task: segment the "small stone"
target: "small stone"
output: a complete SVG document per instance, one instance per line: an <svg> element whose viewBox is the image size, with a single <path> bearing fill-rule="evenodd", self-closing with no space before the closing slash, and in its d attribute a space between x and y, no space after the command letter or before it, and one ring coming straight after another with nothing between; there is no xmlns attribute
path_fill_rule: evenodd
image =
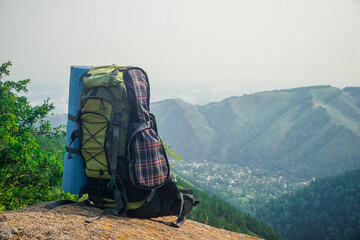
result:
<svg viewBox="0 0 360 240"><path fill-rule="evenodd" d="M0 215L0 222L5 222L7 219L5 215Z"/></svg>

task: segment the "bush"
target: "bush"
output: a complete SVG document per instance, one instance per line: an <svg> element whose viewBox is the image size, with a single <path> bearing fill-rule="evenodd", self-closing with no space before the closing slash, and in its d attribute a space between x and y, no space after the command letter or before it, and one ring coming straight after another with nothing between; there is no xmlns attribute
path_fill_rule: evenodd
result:
<svg viewBox="0 0 360 240"><path fill-rule="evenodd" d="M37 141L36 136L42 135L48 138L52 138L62 133L57 129L53 129L45 118L54 108L53 104L49 104L49 99L39 106L31 106L26 97L20 95L27 92L26 86L31 81L29 79L18 81L5 81L4 78L10 74L8 68L12 65L10 61L1 65L0 70L0 180L0 211L22 208L37 202L52 200L60 197L64 197L66 194L60 191L61 178L62 174L62 161L60 158L61 154L48 152L41 150Z"/></svg>

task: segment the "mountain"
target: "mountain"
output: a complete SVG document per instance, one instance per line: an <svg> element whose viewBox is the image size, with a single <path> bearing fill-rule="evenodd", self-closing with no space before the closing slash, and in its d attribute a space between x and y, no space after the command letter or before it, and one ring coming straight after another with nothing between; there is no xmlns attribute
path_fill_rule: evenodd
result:
<svg viewBox="0 0 360 240"><path fill-rule="evenodd" d="M88 218L94 216L99 213L99 209L84 205L74 204L62 206L51 210L45 208L46 203L41 203L29 207L25 209L2 212L0 214L0 239L6 239L10 240L15 239L115 239L169 239L173 240L192 239L231 239L254 240L259 238L212 227L188 219L180 229L169 226L165 224L176 220L176 217L166 217L151 219L122 218L113 216L104 216L88 225L84 221Z"/></svg>
<svg viewBox="0 0 360 240"><path fill-rule="evenodd" d="M272 200L257 211L257 216L261 219L270 223L287 239L291 239L295 240L299 239L355 239L360 239L360 179L360 170L353 170L334 177L323 178L313 182L308 186L289 194L284 195L277 199Z"/></svg>
<svg viewBox="0 0 360 240"><path fill-rule="evenodd" d="M189 104L179 100L167 100L151 104L151 110L156 116L160 136L174 151L185 159L197 162L203 161L230 164L268 171L275 172L279 175L299 179L309 179L335 175L347 170L360 168L360 87L352 87L341 89L329 86L315 86L300 88L263 92L231 98L201 106Z"/></svg>

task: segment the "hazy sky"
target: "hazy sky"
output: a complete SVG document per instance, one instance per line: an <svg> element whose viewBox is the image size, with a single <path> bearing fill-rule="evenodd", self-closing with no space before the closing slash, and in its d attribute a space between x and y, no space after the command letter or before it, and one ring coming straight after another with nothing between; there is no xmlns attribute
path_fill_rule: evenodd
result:
<svg viewBox="0 0 360 240"><path fill-rule="evenodd" d="M51 97L61 109L65 108L67 102L70 66L75 65L100 65L111 64L140 66L149 73L153 101L169 97L184 99L191 102L202 103L231 95L239 95L261 91L313 85L330 85L342 88L346 86L360 86L360 0L184 0L180 1L166 0L23 0L0 0L0 63L12 60L11 79L31 78L29 98L34 101Z"/></svg>

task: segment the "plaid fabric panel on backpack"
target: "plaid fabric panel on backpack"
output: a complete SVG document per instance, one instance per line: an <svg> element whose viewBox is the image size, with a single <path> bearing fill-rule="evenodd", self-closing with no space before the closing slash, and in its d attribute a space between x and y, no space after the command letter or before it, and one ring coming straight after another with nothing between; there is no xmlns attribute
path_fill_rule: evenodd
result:
<svg viewBox="0 0 360 240"><path fill-rule="evenodd" d="M167 161L164 156L164 152L161 140L160 139L153 129L147 129L138 133L135 138L135 158L136 160L135 165L136 177L138 182L141 186L148 187L155 187L160 185L164 183L168 176L168 166Z"/></svg>
<svg viewBox="0 0 360 240"><path fill-rule="evenodd" d="M160 138L152 128L148 128L137 133L132 140L134 152L131 154L135 162L135 171L134 176L135 180L140 186L148 188L156 187L162 185L168 177L169 173L169 167L165 152ZM149 112L149 86L145 75L140 70L134 69L136 70L129 70L130 79L126 83L129 99L134 109L132 118L137 122L149 122L151 118Z"/></svg>
<svg viewBox="0 0 360 240"><path fill-rule="evenodd" d="M136 70L129 70L128 73L130 77L125 83L127 89L128 97L133 109L131 118L135 120L135 122L148 121L150 120L149 115L149 85L146 78L145 74L140 70L134 69Z"/></svg>

